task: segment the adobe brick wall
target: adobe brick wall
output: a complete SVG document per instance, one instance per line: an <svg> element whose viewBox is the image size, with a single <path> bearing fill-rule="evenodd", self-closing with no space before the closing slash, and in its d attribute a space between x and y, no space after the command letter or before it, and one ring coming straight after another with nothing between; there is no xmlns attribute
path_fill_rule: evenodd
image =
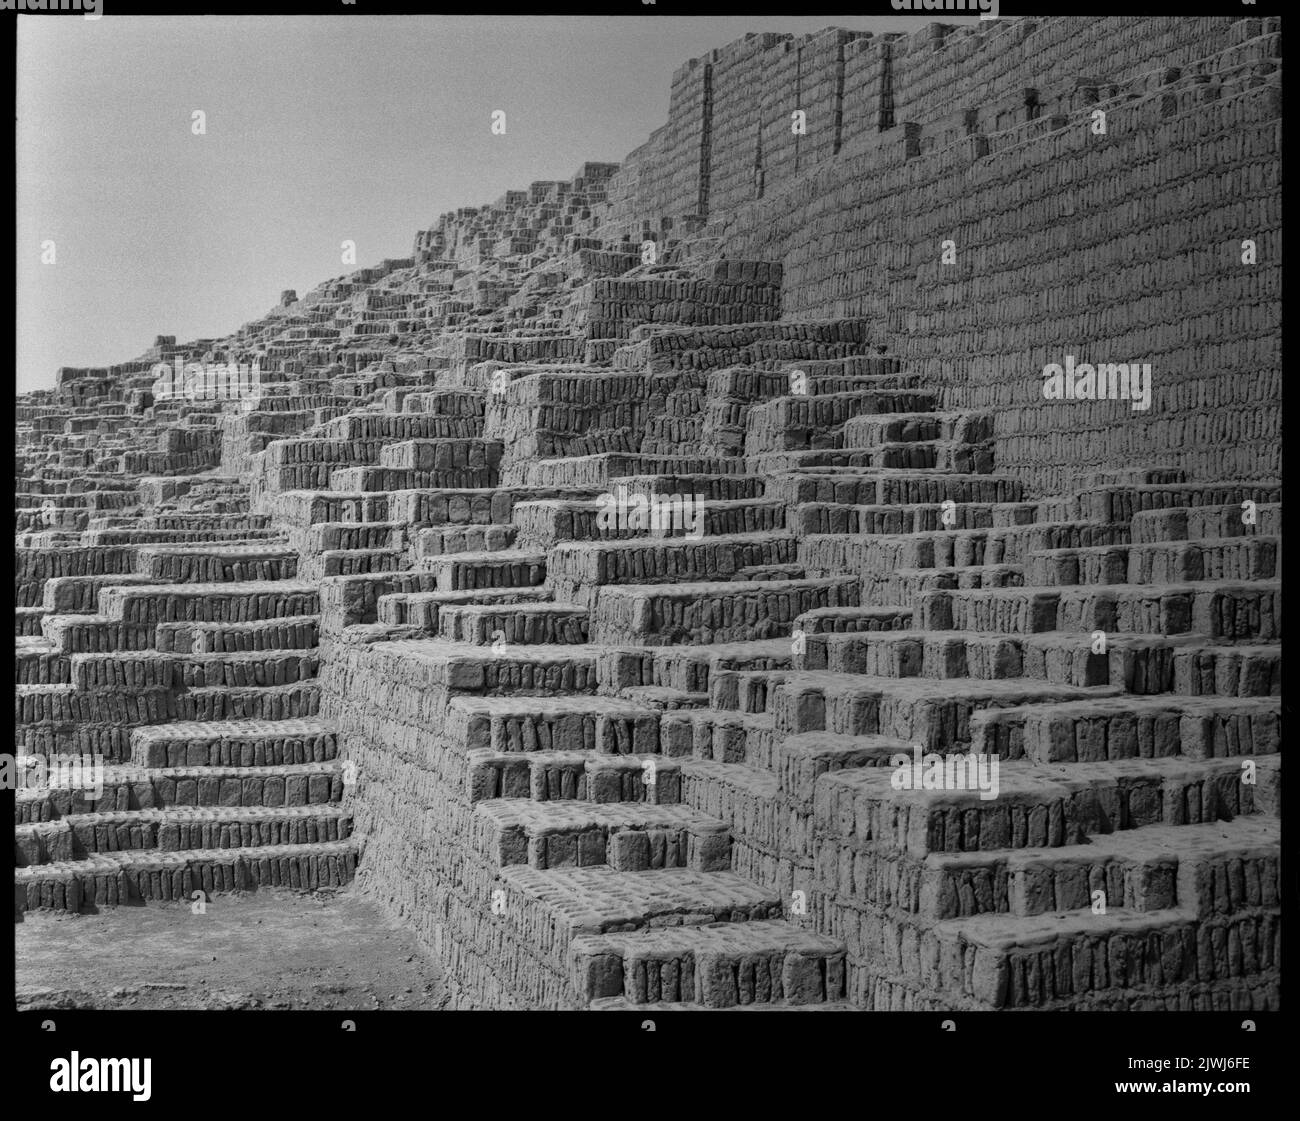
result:
<svg viewBox="0 0 1300 1121"><path fill-rule="evenodd" d="M1260 19L1081 18L999 21L968 32L932 24L910 36L749 36L678 70L669 125L631 155L611 181L611 222L629 224L697 213L707 197L708 235L720 237L732 256L782 262L784 318L879 317L902 357L940 391L945 408L997 408L997 460L1040 493L1058 493L1078 469L1164 461L1197 477L1274 477L1280 469L1280 89L1275 63L1279 37ZM1153 394L1145 412L1118 401L1051 403L1041 397L1042 367L1071 353L1081 361L1152 363ZM686 175L686 137L701 137L700 176ZM807 112L807 135L793 135L782 98ZM707 99L680 94L688 80L708 87ZM942 242L953 241L957 263L940 264ZM1255 242L1256 263L1242 265L1244 240ZM1106 111L1104 136L1091 128L1096 108Z"/></svg>

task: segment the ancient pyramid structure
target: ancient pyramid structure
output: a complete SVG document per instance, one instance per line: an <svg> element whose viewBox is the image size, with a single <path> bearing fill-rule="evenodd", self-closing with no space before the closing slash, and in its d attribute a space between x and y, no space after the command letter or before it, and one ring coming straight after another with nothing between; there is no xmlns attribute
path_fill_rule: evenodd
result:
<svg viewBox="0 0 1300 1121"><path fill-rule="evenodd" d="M670 120L620 165L600 163L443 216L416 236L411 255L330 280L221 339L160 338L135 361L59 372L55 389L19 396L16 501L17 743L46 773L17 797L18 908L100 909L110 939L113 905L274 886L306 891L353 882L403 919L445 967L457 1006L498 1008L1269 1009L1279 1002L1280 596L1280 38L1277 19L1016 19L898 34L749 35L673 74ZM1044 395L1045 365L1149 366L1149 396ZM104 762L95 790L61 779L60 765L85 756Z"/></svg>

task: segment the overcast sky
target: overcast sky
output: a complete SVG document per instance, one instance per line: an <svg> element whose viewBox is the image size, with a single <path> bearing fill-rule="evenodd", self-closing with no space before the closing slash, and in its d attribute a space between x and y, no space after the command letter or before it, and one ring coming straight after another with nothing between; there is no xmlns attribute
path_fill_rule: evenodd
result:
<svg viewBox="0 0 1300 1121"><path fill-rule="evenodd" d="M340 242L355 240L358 267L409 254L414 234L448 209L482 204L534 180L570 177L585 160L617 162L666 120L671 72L682 62L752 31L811 32L830 25L869 30L913 30L929 18L814 16L736 18L290 17L43 18L18 15L18 390L50 386L57 366L107 365L135 357L161 333L188 338L223 335L274 306L282 289L306 290L342 272ZM507 135L491 135L490 113L507 110ZM206 135L191 131L194 110L206 114ZM55 264L42 264L42 243L54 241Z"/></svg>

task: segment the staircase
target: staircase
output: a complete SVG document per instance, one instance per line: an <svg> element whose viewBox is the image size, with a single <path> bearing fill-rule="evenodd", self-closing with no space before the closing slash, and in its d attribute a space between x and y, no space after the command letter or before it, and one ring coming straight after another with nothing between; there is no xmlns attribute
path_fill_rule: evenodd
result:
<svg viewBox="0 0 1300 1121"><path fill-rule="evenodd" d="M263 516L249 514L246 486L200 476L166 483L175 501L129 518L130 528L103 524L128 518L87 518L79 544L19 549L18 743L38 765L16 795L16 907L78 910L155 900L199 900L218 892L269 886L306 891L341 886L352 879L359 850L342 803L346 775L335 729L319 717L319 590L297 576L299 557Z"/></svg>

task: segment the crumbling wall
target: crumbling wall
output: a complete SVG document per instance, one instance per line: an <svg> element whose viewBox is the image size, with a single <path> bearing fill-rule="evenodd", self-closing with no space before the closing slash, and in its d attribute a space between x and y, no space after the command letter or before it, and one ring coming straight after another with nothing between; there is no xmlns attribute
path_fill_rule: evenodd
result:
<svg viewBox="0 0 1300 1121"><path fill-rule="evenodd" d="M960 28L930 23L909 35L858 36L834 29L812 36L750 35L677 71L671 122L623 166L616 214L654 227L661 216L703 212L728 255L784 264L782 310L786 319L886 315L896 351L938 390L946 408L997 408L998 463L1044 493L1063 490L1076 470L1161 460L1202 477L1266 478L1280 471L1280 93L1275 20L1063 17L1046 20L998 20ZM1151 405L1134 410L1132 400L1050 401L1042 397L1042 367L1072 355L1078 362L1151 363ZM704 175L651 173L656 162L685 164L678 136L698 137ZM708 86L708 98L683 95L685 75ZM795 108L806 113L804 134L791 128Z"/></svg>
<svg viewBox="0 0 1300 1121"><path fill-rule="evenodd" d="M908 157L916 136L892 140L827 168L798 190L753 204L723 227L737 254L783 261L786 317L888 315L889 334L907 365L940 391L946 408L996 408L998 469L1018 473L1042 493L1061 492L1079 470L1158 461L1185 468L1195 477L1264 478L1280 472L1281 319L1280 100L1275 87L1263 85L1195 104L1197 86L1108 109L1106 135L1093 134L1086 109L1049 133L1032 122L979 146ZM1043 367L1072 355L1080 362L1151 363L1151 406L1135 410L1133 400L1050 401L1043 398Z"/></svg>
<svg viewBox="0 0 1300 1121"><path fill-rule="evenodd" d="M756 32L685 63L673 74L668 121L627 157L610 186L617 218L699 215L713 217L788 185L791 179L836 156L845 144L902 124L930 124L960 111L978 110L985 132L1013 126L1029 112L1038 117L1069 108L1079 92L1122 86L1149 72L1183 68L1259 36L1261 21L1160 16L1135 18L1071 17L996 20L960 26L924 22L912 34L875 34L832 28L806 36ZM791 113L803 111L805 132L791 130Z"/></svg>

